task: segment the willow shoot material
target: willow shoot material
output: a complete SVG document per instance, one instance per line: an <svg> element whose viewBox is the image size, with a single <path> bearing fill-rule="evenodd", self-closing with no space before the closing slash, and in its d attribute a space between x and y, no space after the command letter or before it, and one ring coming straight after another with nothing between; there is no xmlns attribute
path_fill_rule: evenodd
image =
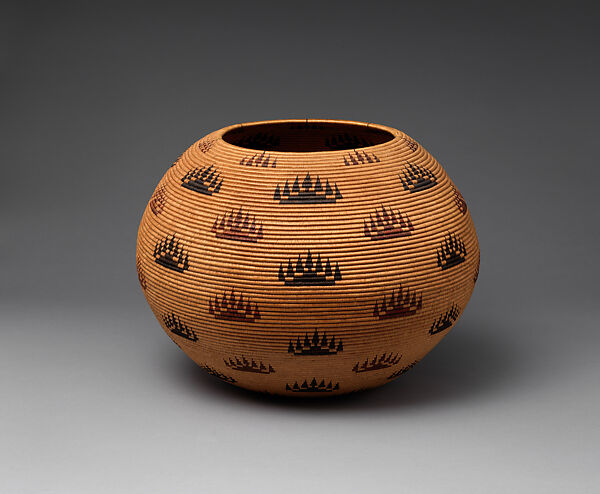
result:
<svg viewBox="0 0 600 494"><path fill-rule="evenodd" d="M417 142L399 130L379 125L347 121L319 120L279 120L235 125L213 132L188 148L167 171L154 192L143 215L138 234L136 265L140 283L152 310L165 331L182 350L209 373L225 381L252 390L292 396L322 396L345 393L382 385L408 371L448 333L466 307L479 272L479 248L475 230L466 202L438 162Z"/></svg>

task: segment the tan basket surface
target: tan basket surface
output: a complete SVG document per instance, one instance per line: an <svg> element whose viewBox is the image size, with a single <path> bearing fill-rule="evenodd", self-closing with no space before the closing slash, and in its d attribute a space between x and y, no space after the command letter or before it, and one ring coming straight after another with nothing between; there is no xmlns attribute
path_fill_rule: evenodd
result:
<svg viewBox="0 0 600 494"><path fill-rule="evenodd" d="M334 120L286 120L243 124L223 128L194 143L164 174L145 209L139 229L136 261L141 285L151 308L169 336L195 361L218 378L249 389L293 396L325 396L378 386L402 374L437 344L455 324L470 298L479 271L479 249L475 229L465 201L438 162L418 143L400 131L379 125Z"/></svg>

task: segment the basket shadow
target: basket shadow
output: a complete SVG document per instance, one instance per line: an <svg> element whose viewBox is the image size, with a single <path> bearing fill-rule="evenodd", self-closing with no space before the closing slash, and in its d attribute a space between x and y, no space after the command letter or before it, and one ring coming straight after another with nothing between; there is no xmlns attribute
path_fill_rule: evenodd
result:
<svg viewBox="0 0 600 494"><path fill-rule="evenodd" d="M303 398L269 395L246 390L224 383L209 375L185 356L170 361L169 369L177 380L195 392L201 391L203 397L236 402L245 406L290 408L300 410L378 410L434 406L475 399L480 399L486 395L497 393L502 389L516 384L519 380L525 356L514 342L502 336L507 334L500 329L466 322L458 327L409 372L394 381L375 389L324 398Z"/></svg>

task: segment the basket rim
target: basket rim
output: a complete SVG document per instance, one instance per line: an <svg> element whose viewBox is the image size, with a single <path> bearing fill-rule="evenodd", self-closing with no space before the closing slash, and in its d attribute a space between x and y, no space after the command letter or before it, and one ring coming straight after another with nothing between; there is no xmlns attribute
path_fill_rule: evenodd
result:
<svg viewBox="0 0 600 494"><path fill-rule="evenodd" d="M291 118L287 119L277 119L252 121L234 124L222 128L208 135L218 140L220 145L236 150L243 150L249 152L266 151L262 149L240 146L231 143L223 138L228 133L237 130L255 126L287 124L336 124L368 129L375 129L390 134L391 138L381 143L369 146L359 147L350 147L345 149L329 150L305 151L292 151L268 150L269 153L280 154L288 156L299 155L301 156L321 154L330 155L344 153L354 150L375 150L393 145L409 136L401 131L392 127L375 123L361 121L342 119L306 118Z"/></svg>

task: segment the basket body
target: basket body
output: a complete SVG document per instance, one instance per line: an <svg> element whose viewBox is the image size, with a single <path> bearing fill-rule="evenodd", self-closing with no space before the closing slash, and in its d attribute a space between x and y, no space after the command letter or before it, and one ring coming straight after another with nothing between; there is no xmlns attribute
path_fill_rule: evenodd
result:
<svg viewBox="0 0 600 494"><path fill-rule="evenodd" d="M406 372L446 335L459 318L470 297L479 271L479 249L475 229L466 203L439 163L422 146L398 130L372 124L324 120L289 120L237 125L211 133L187 149L161 179L145 210L139 227L136 260L140 283L149 304L164 330L187 355L215 377L251 390L293 396L328 396L382 385Z"/></svg>

